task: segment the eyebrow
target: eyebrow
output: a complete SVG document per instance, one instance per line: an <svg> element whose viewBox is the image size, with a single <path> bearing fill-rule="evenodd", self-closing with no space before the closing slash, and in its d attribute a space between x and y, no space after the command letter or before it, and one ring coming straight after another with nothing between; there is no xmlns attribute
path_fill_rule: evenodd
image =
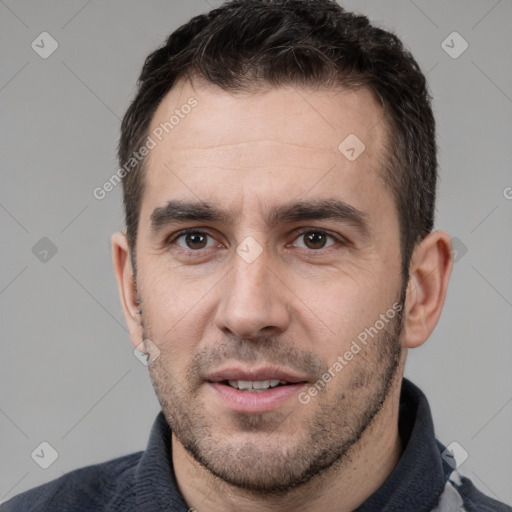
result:
<svg viewBox="0 0 512 512"><path fill-rule="evenodd" d="M152 213L150 218L151 230L156 232L168 224L186 221L218 221L227 223L230 219L231 215L208 203L200 202L192 202L177 200L173 200L168 202L165 206L156 208Z"/></svg>
<svg viewBox="0 0 512 512"><path fill-rule="evenodd" d="M341 200L337 199L324 199L322 200L305 200L272 207L266 218L267 225L271 226L289 222L298 222L308 220L332 220L355 226L362 234L367 235L369 231L366 214ZM168 224L190 221L196 221L230 223L238 216L234 212L226 211L206 202L192 202L180 200L170 200L165 206L156 208L152 213L150 219L151 231L157 232Z"/></svg>

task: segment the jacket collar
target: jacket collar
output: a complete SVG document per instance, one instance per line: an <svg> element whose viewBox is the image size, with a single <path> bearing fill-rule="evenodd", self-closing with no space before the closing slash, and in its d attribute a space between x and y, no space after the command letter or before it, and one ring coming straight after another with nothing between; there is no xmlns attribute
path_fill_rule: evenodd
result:
<svg viewBox="0 0 512 512"><path fill-rule="evenodd" d="M448 480L452 469L441 459L441 453L445 448L435 437L434 428L429 405L426 397L418 387L404 377L402 384L399 414L399 430L404 449L400 459L394 470L382 486L359 507L355 512L409 512L413 510L417 512L430 511L436 506Z"/></svg>

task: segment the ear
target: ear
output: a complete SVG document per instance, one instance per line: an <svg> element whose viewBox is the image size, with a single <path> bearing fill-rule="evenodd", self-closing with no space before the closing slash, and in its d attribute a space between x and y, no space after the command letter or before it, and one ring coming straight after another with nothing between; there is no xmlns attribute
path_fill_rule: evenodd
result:
<svg viewBox="0 0 512 512"><path fill-rule="evenodd" d="M136 288L130 253L125 233L117 232L111 237L113 257L113 264L118 286L124 314L131 338L132 344L137 348L143 341L143 336L142 319L140 311L140 306L138 301Z"/></svg>
<svg viewBox="0 0 512 512"><path fill-rule="evenodd" d="M448 284L453 265L452 247L450 237L445 232L436 231L427 235L416 247L411 258L410 273L405 304L405 312L402 342L408 348L414 348L424 343L432 333L440 317L446 296Z"/></svg>

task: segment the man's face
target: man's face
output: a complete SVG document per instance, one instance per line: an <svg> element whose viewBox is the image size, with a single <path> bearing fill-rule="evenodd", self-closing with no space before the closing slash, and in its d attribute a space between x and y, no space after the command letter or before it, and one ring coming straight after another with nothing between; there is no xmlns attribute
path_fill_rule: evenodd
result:
<svg viewBox="0 0 512 512"><path fill-rule="evenodd" d="M208 469L230 483L255 490L276 491L296 486L344 457L379 412L400 358L400 315L389 312L401 297L402 285L398 218L391 193L382 179L386 139L383 112L369 92L279 88L256 94L231 94L211 86L199 87L183 81L166 96L153 118L149 133L166 121L193 96L198 104L150 152L137 241L137 291L141 301L144 334L160 352L150 366L152 380L164 413L178 441Z"/></svg>

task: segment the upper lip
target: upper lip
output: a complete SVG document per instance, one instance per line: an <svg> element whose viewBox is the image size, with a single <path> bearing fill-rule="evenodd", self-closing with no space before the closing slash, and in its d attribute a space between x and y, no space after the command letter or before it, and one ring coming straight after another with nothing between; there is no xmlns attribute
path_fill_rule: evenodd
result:
<svg viewBox="0 0 512 512"><path fill-rule="evenodd" d="M251 381L264 381L273 379L277 380L286 381L292 383L307 382L308 378L304 376L287 369L269 366L263 366L265 367L253 368L232 367L216 370L206 375L205 380L212 382L220 382L232 380Z"/></svg>

